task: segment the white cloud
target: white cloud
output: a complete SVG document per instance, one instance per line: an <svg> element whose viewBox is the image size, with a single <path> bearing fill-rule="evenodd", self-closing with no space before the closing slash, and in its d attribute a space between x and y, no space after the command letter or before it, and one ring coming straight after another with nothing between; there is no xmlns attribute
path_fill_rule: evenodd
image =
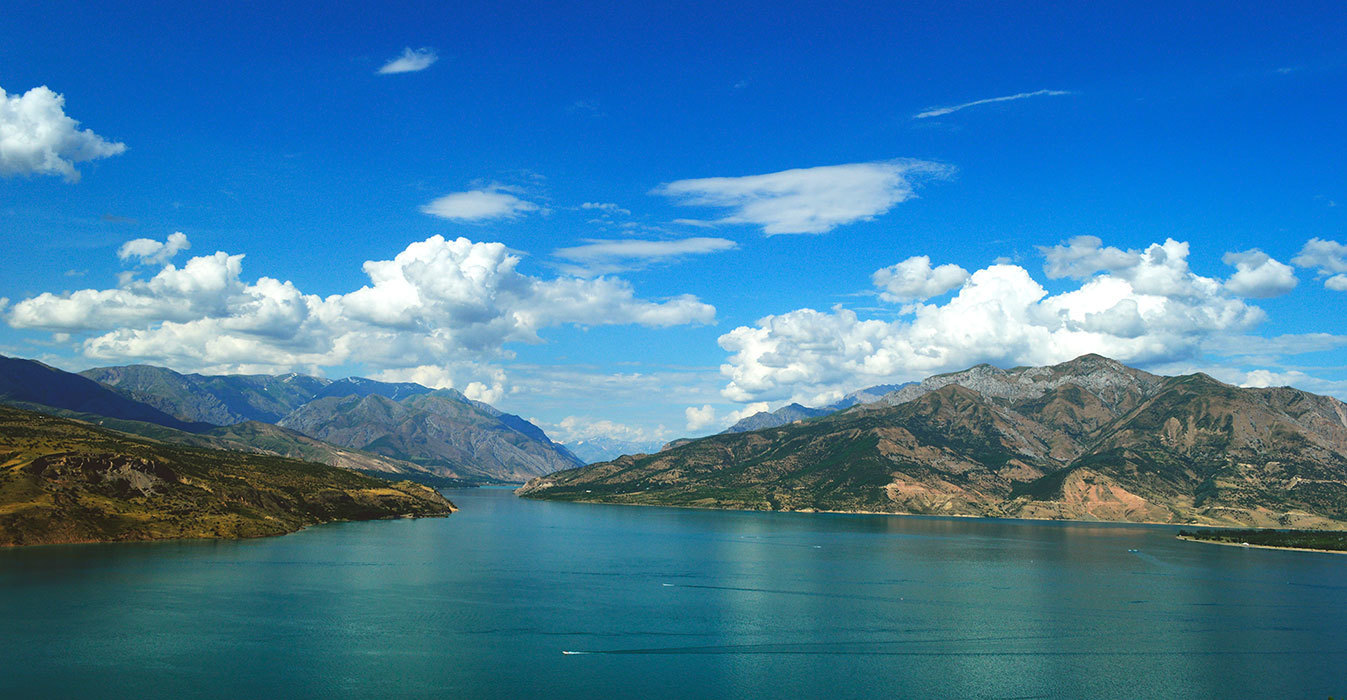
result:
<svg viewBox="0 0 1347 700"><path fill-rule="evenodd" d="M1316 393L1342 397L1347 396L1347 381L1325 379L1313 376L1299 370L1291 370L1279 371L1263 369L1257 369L1247 372L1231 371L1217 372L1219 378L1246 387L1260 388L1290 386Z"/></svg>
<svg viewBox="0 0 1347 700"><path fill-rule="evenodd" d="M614 203L584 202L579 207L584 210L596 210L611 214L618 214L628 216L631 214L630 210L621 207Z"/></svg>
<svg viewBox="0 0 1347 700"><path fill-rule="evenodd" d="M795 169L769 174L739 177L715 177L675 181L656 188L653 193L670 197L682 205L730 208L730 214L716 221L721 224L750 224L760 226L767 235L827 232L839 226L870 219L888 212L893 206L914 197L912 179L922 176L945 177L953 171L949 166L913 159ZM695 220L680 220L687 223L702 223Z"/></svg>
<svg viewBox="0 0 1347 700"><path fill-rule="evenodd" d="M952 106L930 108L917 114L912 118L921 119L942 116L971 107L995 103L1020 100L1040 96L1058 96L1074 94L1068 91L1042 89L1041 90L999 97L983 99Z"/></svg>
<svg viewBox="0 0 1347 700"><path fill-rule="evenodd" d="M639 299L629 284L621 279L534 278L517 272L518 259L503 244L434 237L411 244L391 260L368 261L362 266L371 283L353 291L324 298L303 293L292 284L265 277L249 283L241 279L243 256L223 252L192 258L179 268L169 263L147 281L130 274L114 289L87 289L61 295L46 293L16 303L5 317L12 327L101 334L83 341L83 355L96 360L153 362L185 369L268 368L277 372L363 362L373 368L428 372L426 365L441 366L446 356L477 364L508 355L505 344L541 342L539 330L564 324L665 326L714 322L715 309L687 294L658 302ZM496 375L477 367L477 374L453 368L454 384L483 397L498 397L503 389Z"/></svg>
<svg viewBox="0 0 1347 700"><path fill-rule="evenodd" d="M1198 357L1217 340L1243 334L1265 320L1262 310L1232 296L1220 281L1195 274L1187 266L1188 244L1171 240L1128 255L1125 264L1109 263L1115 270L1092 277L1074 289L1052 296L1020 266L999 263L974 272L951 299L942 304L911 304L897 321L858 318L855 312L838 306L829 311L802 309L763 318L752 326L741 326L719 337L720 346L731 354L720 370L729 380L721 395L735 402L791 400L808 405L823 405L860 386L919 379L934 373L958 370L986 361L1004 366L1051 364L1094 351L1131 363L1154 364Z"/></svg>
<svg viewBox="0 0 1347 700"><path fill-rule="evenodd" d="M1110 277L1125 280L1139 293L1169 297L1198 297L1212 294L1217 281L1192 274L1187 263L1189 244L1168 239L1164 244L1153 244L1144 250L1123 250L1113 247L1103 247L1099 238L1091 236L1078 236L1067 241L1066 245L1039 248L1046 261L1043 269L1050 279L1066 277L1078 280L1088 280L1094 273L1101 272ZM1248 261L1241 257L1234 260Z"/></svg>
<svg viewBox="0 0 1347 700"><path fill-rule="evenodd" d="M127 147L123 143L107 141L88 129L80 130L78 121L64 113L64 97L45 86L30 89L27 93L10 95L0 88L0 176L31 175L59 175L69 182L77 182L81 175L73 164L124 153Z"/></svg>
<svg viewBox="0 0 1347 700"><path fill-rule="evenodd" d="M751 403L738 410L731 411L722 418L721 422L726 428L745 418L770 410L770 406L766 401Z"/></svg>
<svg viewBox="0 0 1347 700"><path fill-rule="evenodd" d="M881 290L880 297L886 301L895 302L922 300L943 294L962 285L969 277L968 271L954 264L945 264L932 269L929 256L914 256L902 262L876 271L872 276L872 283Z"/></svg>
<svg viewBox="0 0 1347 700"><path fill-rule="evenodd" d="M440 197L421 207L422 212L436 217L463 222L471 222L495 219L513 219L525 213L538 210L540 206L516 196L500 185L486 188L453 193Z"/></svg>
<svg viewBox="0 0 1347 700"><path fill-rule="evenodd" d="M431 48L413 49L407 46L400 55L384 64L376 73L383 74L394 74L420 71L427 68L438 60L438 56L435 50Z"/></svg>
<svg viewBox="0 0 1347 700"><path fill-rule="evenodd" d="M1115 272L1133 267L1140 262L1140 254L1135 251L1123 251L1115 247L1103 247L1101 238L1084 235L1069 239L1066 244L1049 247L1038 247L1045 258L1044 270L1049 279L1071 278L1081 280L1088 278L1098 271L1106 271Z"/></svg>
<svg viewBox="0 0 1347 700"><path fill-rule="evenodd" d="M1283 374L1264 369L1260 369L1248 372L1240 386L1247 387L1264 388L1290 385Z"/></svg>
<svg viewBox="0 0 1347 700"><path fill-rule="evenodd" d="M160 321L184 322L199 318L231 315L242 318L231 306L268 295L287 295L283 285L267 278L259 280L252 293L239 279L243 256L218 252L212 255L192 258L181 269L169 264L148 280L138 280L131 274L119 288L102 290L86 289L63 295L45 293L16 303L7 318L11 326L59 331L84 331L132 326Z"/></svg>
<svg viewBox="0 0 1347 700"><path fill-rule="evenodd" d="M133 239L123 244L117 252L119 259L126 261L135 259L141 264L163 264L175 257L180 252L190 248L190 244L186 235L181 232L173 232L165 241L161 242L146 238Z"/></svg>
<svg viewBox="0 0 1347 700"><path fill-rule="evenodd" d="M1308 241L1303 247L1301 251L1292 261L1296 265L1307 268L1314 268L1324 274L1335 273L1347 273L1347 245L1334 241L1320 239L1316 237Z"/></svg>
<svg viewBox="0 0 1347 700"><path fill-rule="evenodd" d="M506 373L502 369L470 362L458 362L449 364L423 365L413 367L383 370L374 374L373 379L390 382L410 382L436 389L452 388L459 389L468 398L494 405L505 397Z"/></svg>
<svg viewBox="0 0 1347 700"><path fill-rule="evenodd" d="M1225 264L1236 267L1237 272L1228 279L1225 284L1226 288L1235 295L1254 298L1268 298L1285 295L1294 289L1298 282L1292 267L1277 261L1258 249L1252 249L1247 251L1226 253L1222 259Z"/></svg>
<svg viewBox="0 0 1347 700"><path fill-rule="evenodd" d="M1315 269L1319 277L1324 278L1325 287L1334 291L1347 291L1347 245L1334 241L1320 239L1316 237L1307 242L1299 254L1291 261L1296 265L1301 267Z"/></svg>
<svg viewBox="0 0 1347 700"><path fill-rule="evenodd" d="M503 386L499 384L494 384L488 385L482 382L470 382L462 391L467 398L489 404L499 403L505 397L505 391Z"/></svg>
<svg viewBox="0 0 1347 700"><path fill-rule="evenodd" d="M736 242L723 238L694 237L690 238L664 241L631 239L605 240L590 240L582 245L562 248L553 251L553 256L574 263L563 268L569 273L582 275L605 274L632 269L637 269L653 263L668 262L692 255L702 255L730 250L737 247Z"/></svg>
<svg viewBox="0 0 1347 700"><path fill-rule="evenodd" d="M714 406L707 404L699 408L694 406L690 406L685 409L686 427L687 431L698 431L706 427L716 423L716 412Z"/></svg>

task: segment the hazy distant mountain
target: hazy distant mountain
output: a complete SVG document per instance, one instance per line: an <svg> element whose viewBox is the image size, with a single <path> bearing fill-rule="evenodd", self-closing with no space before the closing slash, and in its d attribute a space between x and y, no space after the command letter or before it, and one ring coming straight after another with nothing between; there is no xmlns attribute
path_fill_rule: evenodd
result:
<svg viewBox="0 0 1347 700"><path fill-rule="evenodd" d="M862 405L814 420L751 432L711 436L644 457L618 459L533 480L520 491L526 496L567 500L782 510L824 510L1254 525L1258 526L1347 528L1347 406L1337 400L1289 388L1241 389L1200 374L1177 377L1155 376L1094 354L1055 366L1004 370L985 365L936 377L889 394L882 402Z"/></svg>
<svg viewBox="0 0 1347 700"><path fill-rule="evenodd" d="M551 442L541 430L519 417L503 413L487 405L467 399L454 390L441 390L396 401L378 394L321 398L306 404L281 421L280 425L333 444L359 449L418 464L430 473L450 477L519 481L583 463L563 447Z"/></svg>
<svg viewBox="0 0 1347 700"><path fill-rule="evenodd" d="M563 443L568 449L586 464L610 460L623 455L657 453L663 445L660 441L627 441L604 437L595 437Z"/></svg>
<svg viewBox="0 0 1347 700"><path fill-rule="evenodd" d="M740 420L725 430L722 434L738 433L785 425L797 421L827 415L835 411L828 409L821 409L809 408L796 403L792 403L770 412L760 412L744 418Z"/></svg>
<svg viewBox="0 0 1347 700"><path fill-rule="evenodd" d="M0 402L27 408L42 406L94 414L116 416L131 420L146 422L186 431L199 432L212 426L178 418L154 407L119 394L93 380L57 369L32 360L0 356Z"/></svg>
<svg viewBox="0 0 1347 700"><path fill-rule="evenodd" d="M823 416L853 406L878 400L886 395L910 385L910 383L895 385L879 385L848 394L843 399L822 408L812 408L793 403L770 412L760 412L744 418L728 428L722 433L738 433L785 425L796 421Z"/></svg>
<svg viewBox="0 0 1347 700"><path fill-rule="evenodd" d="M848 408L855 405L874 402L886 395L914 384L913 382L898 384L877 385L848 394L838 401L825 407L834 411Z"/></svg>
<svg viewBox="0 0 1347 700"><path fill-rule="evenodd" d="M276 375L217 375L181 374L165 368L141 365L90 369L80 373L84 377L97 381L128 397L155 407L164 412L186 421L211 423L215 425L229 425L251 420L274 423L295 409L319 396L323 389L335 383L325 379L298 374Z"/></svg>

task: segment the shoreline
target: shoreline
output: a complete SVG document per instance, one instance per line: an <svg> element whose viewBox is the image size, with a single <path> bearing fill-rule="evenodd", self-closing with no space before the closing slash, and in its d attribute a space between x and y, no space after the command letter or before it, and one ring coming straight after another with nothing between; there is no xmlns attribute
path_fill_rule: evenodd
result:
<svg viewBox="0 0 1347 700"><path fill-rule="evenodd" d="M446 518L460 510L451 503L451 509L444 513L418 515L414 514L397 514L373 518L355 519L342 519L304 524L295 529L282 532L236 536L196 536L119 539L86 539L50 542L24 543L4 542L0 544L0 550L17 550L44 547L132 544L233 542L285 537L323 526L337 524L351 524L371 522L431 518Z"/></svg>
<svg viewBox="0 0 1347 700"><path fill-rule="evenodd" d="M1347 554L1347 550L1334 550L1285 546L1261 545L1210 540L1181 536L1175 536L1180 540L1199 543L1235 547L1243 549L1261 549L1285 551L1312 552L1334 554Z"/></svg>
<svg viewBox="0 0 1347 700"><path fill-rule="evenodd" d="M557 503L579 503L593 505L631 506L681 509L690 510L741 512L750 513L772 513L892 516L900 517L978 519L1050 523L1054 522L1079 524L1169 526L1183 528L1229 529L1249 526L1245 524L1216 524L1187 522L1157 521L1103 520L961 514L934 514L885 511L839 510L774 510L688 505L641 503L625 503L599 500L557 499L537 497L530 495L520 495L516 493L516 498ZM1296 549L1300 551L1320 551L1339 553L1334 550L1315 550L1266 546L1271 549Z"/></svg>

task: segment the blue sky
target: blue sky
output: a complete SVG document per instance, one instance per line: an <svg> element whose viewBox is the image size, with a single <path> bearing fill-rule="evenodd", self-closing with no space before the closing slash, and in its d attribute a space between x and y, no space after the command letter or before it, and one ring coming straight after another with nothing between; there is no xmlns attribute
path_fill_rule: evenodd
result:
<svg viewBox="0 0 1347 700"><path fill-rule="evenodd" d="M1347 85L1347 14L1338 3L1166 3L1061 7L936 3L846 5L590 3L493 4L255 5L213 10L177 3L137 3L119 7L37 2L8 8L0 30L0 253L0 351L72 368L145 361L185 371L292 371L408 379L455 387L535 420L562 439L594 434L653 440L715 431L739 414L793 400L820 404L851 390L975 364L1040 364L1094 350L1159 372L1207 371L1232 384L1289 384L1347 397L1347 277L1344 104Z"/></svg>

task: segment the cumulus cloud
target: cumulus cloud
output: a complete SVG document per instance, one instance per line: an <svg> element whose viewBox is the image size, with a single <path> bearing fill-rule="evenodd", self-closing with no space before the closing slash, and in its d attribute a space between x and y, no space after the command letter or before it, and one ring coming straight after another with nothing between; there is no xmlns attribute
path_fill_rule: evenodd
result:
<svg viewBox="0 0 1347 700"><path fill-rule="evenodd" d="M1347 245L1334 241L1320 239L1316 237L1307 242L1300 252L1292 261L1297 266L1314 269L1320 278L1324 278L1325 287L1334 291L1347 291Z"/></svg>
<svg viewBox="0 0 1347 700"><path fill-rule="evenodd" d="M758 225L768 235L810 233L824 233L842 225L872 219L887 212L895 205L914 197L913 182L918 177L945 177L953 168L935 163L912 160L888 161L795 169L769 174L738 177L718 177L682 180L662 185L652 192L669 197L682 205L726 208L731 212L714 223Z"/></svg>
<svg viewBox="0 0 1347 700"><path fill-rule="evenodd" d="M474 222L495 219L512 219L526 213L538 210L538 205L520 198L503 186L493 186L488 188L452 193L436 199L420 208L422 212L436 217L463 222Z"/></svg>
<svg viewBox="0 0 1347 700"><path fill-rule="evenodd" d="M1078 236L1061 245L1039 249L1045 257L1044 271L1051 280L1066 277L1083 281L1098 273L1126 281L1139 293L1167 297L1195 298L1210 295L1217 281L1192 274L1188 267L1189 243L1167 239L1164 244L1153 244L1143 250L1121 250L1115 247L1104 247L1100 239L1093 236ZM1235 288L1267 292L1276 284L1285 285L1288 268L1256 250L1243 253L1228 253L1225 260L1245 275L1236 274Z"/></svg>
<svg viewBox="0 0 1347 700"><path fill-rule="evenodd" d="M1234 266L1238 271L1225 282L1226 288L1235 295L1256 298L1268 298L1284 295L1290 292L1298 283L1293 268L1272 258L1258 249L1252 249L1247 251L1226 253L1222 259L1225 264Z"/></svg>
<svg viewBox="0 0 1347 700"><path fill-rule="evenodd" d="M693 255L702 255L730 250L737 247L736 242L723 238L695 237L665 241L630 239L606 240L590 240L581 245L561 248L553 252L553 256L573 263L563 267L567 272L584 276L641 268L654 263L669 262Z"/></svg>
<svg viewBox="0 0 1347 700"><path fill-rule="evenodd" d="M1340 397L1347 396L1347 380L1334 380L1317 377L1296 369L1281 371L1262 369L1256 369L1248 372L1232 371L1216 372L1218 378L1245 387L1260 388L1290 386L1317 393Z"/></svg>
<svg viewBox="0 0 1347 700"><path fill-rule="evenodd" d="M1103 247L1101 239L1094 236L1082 235L1070 239L1064 244L1039 248L1045 259L1044 270L1049 279L1071 278L1081 280L1088 278L1098 271L1109 271L1114 272L1133 267L1140 261L1140 254L1135 251L1124 251L1114 247Z"/></svg>
<svg viewBox="0 0 1347 700"><path fill-rule="evenodd" d="M926 299L943 294L962 285L969 277L968 271L954 264L945 264L932 269L929 256L915 256L896 264L876 271L872 276L872 283L881 290L881 299L892 302L900 302Z"/></svg>
<svg viewBox="0 0 1347 700"><path fill-rule="evenodd" d="M437 52L431 48L414 49L407 46L399 56L386 62L376 73L381 74L394 74L420 71L429 67L438 60Z"/></svg>
<svg viewBox="0 0 1347 700"><path fill-rule="evenodd" d="M190 244L186 235L181 232L174 232L163 242L145 238L134 239L126 242L119 249L117 253L119 259L126 261L135 260L142 264L163 264L175 257L180 252L190 248Z"/></svg>
<svg viewBox="0 0 1347 700"><path fill-rule="evenodd" d="M130 273L116 288L80 290L63 294L44 293L15 303L5 317L12 327L95 334L83 342L83 355L94 360L155 362L181 368L274 371L363 363L374 369L405 370L404 376L436 384L434 370L448 356L477 364L509 354L503 347L510 343L539 343L539 330L564 324L597 325L636 324L652 327L714 322L715 309L687 294L658 302L638 298L628 282L618 279L535 278L516 271L519 259L502 244L435 237L411 244L392 259L368 261L362 267L371 282L350 292L323 297L303 293L291 283L263 276L250 283L242 278L243 256L221 252L189 259L181 268L169 263L147 280ZM443 376L471 396L497 398L502 390L497 375L445 367Z"/></svg>
<svg viewBox="0 0 1347 700"><path fill-rule="evenodd" d="M762 402L754 402L747 405L740 409L732 411L724 416L721 422L725 427L732 425L745 418L770 410L770 405L764 401Z"/></svg>
<svg viewBox="0 0 1347 700"><path fill-rule="evenodd" d="M791 400L821 406L860 386L911 380L988 361L1002 366L1050 364L1095 351L1130 363L1153 364L1197 357L1217 339L1243 334L1265 320L1264 312L1234 296L1221 281L1197 275L1187 267L1188 244L1169 240L1122 258L1106 250L1092 266L1110 268L1067 291L1052 295L1018 265L996 264L973 272L950 300L940 304L910 304L898 321L863 319L842 306L826 311L802 309L769 316L720 336L719 345L731 355L720 371L729 380L721 395L735 402Z"/></svg>
<svg viewBox="0 0 1347 700"><path fill-rule="evenodd" d="M685 409L686 427L687 431L699 431L716 423L716 412L714 406L707 404L699 408L694 406L690 406Z"/></svg>
<svg viewBox="0 0 1347 700"><path fill-rule="evenodd" d="M951 113L972 107L989 104L1020 100L1040 96L1060 96L1073 94L1069 91L1043 89L1037 91L1021 93L1007 96L983 99L951 106L932 108L914 115L915 120L947 115Z"/></svg>
<svg viewBox="0 0 1347 700"><path fill-rule="evenodd" d="M106 140L88 129L79 130L79 122L64 113L64 97L41 85L23 94L8 94L0 87L0 176L31 175L59 175L69 182L77 182L81 176L74 164L120 154L126 150L126 144Z"/></svg>

